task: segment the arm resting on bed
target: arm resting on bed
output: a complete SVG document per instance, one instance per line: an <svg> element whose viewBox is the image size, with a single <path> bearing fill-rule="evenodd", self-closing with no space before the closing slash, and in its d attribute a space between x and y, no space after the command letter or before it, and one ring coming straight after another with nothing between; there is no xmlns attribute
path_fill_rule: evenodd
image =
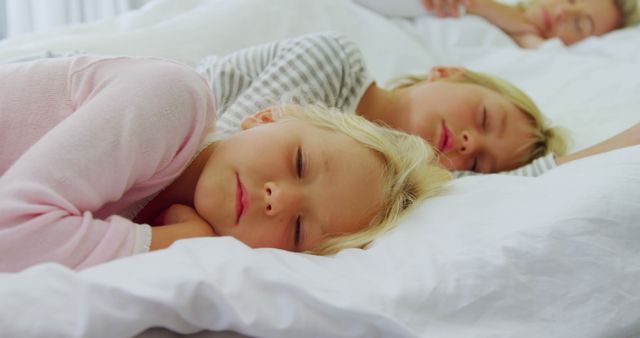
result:
<svg viewBox="0 0 640 338"><path fill-rule="evenodd" d="M556 164L561 165L576 160L590 156L603 153L614 150L640 144L640 123L638 123L633 126L614 136L593 146L569 155L556 157Z"/></svg>

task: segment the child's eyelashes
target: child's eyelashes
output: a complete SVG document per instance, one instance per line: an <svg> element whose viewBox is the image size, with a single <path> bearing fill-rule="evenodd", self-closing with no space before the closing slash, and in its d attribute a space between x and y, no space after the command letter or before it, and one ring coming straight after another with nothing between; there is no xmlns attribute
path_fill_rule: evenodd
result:
<svg viewBox="0 0 640 338"><path fill-rule="evenodd" d="M471 171L475 172L477 170L478 164L478 157L474 157L473 161L471 165L468 170Z"/></svg>
<svg viewBox="0 0 640 338"><path fill-rule="evenodd" d="M487 110L486 105L485 107L483 107L482 119L481 126L482 124L482 129L485 130L487 129Z"/></svg>
<svg viewBox="0 0 640 338"><path fill-rule="evenodd" d="M302 147L298 147L298 149L296 157L296 173L298 178L303 178L304 161L302 149Z"/></svg>
<svg viewBox="0 0 640 338"><path fill-rule="evenodd" d="M488 112L486 105L482 105L481 110L479 110L478 118L476 120L477 125L478 123L479 128L482 132L486 131L489 123ZM472 161L466 170L470 171L474 171L474 172L478 170L479 162L479 156L474 156Z"/></svg>
<svg viewBox="0 0 640 338"><path fill-rule="evenodd" d="M483 104L482 108L478 122L480 126L480 128L483 132L488 130L490 122L487 106ZM467 170L475 172L478 171L479 167L480 160L480 156L476 155L474 157Z"/></svg>
<svg viewBox="0 0 640 338"><path fill-rule="evenodd" d="M302 216L298 215L295 219L293 231L293 240L294 248L297 250L302 242L302 229L303 223ZM302 146L299 146L296 153L295 167L296 173L298 179L302 179L304 176L305 162L305 158Z"/></svg>
<svg viewBox="0 0 640 338"><path fill-rule="evenodd" d="M485 131L487 130L489 122L488 110L486 106L483 105L476 116L477 116L476 121L477 124L479 129L477 130Z"/></svg>
<svg viewBox="0 0 640 338"><path fill-rule="evenodd" d="M301 216L297 216L295 221L294 230L294 239L293 237L294 248L298 249L302 241L302 220Z"/></svg>

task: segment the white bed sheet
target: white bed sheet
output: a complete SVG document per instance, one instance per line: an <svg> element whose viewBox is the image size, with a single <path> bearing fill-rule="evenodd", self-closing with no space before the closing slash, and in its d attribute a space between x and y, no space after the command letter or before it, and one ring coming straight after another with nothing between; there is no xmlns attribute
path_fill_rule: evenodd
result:
<svg viewBox="0 0 640 338"><path fill-rule="evenodd" d="M394 231L376 242L371 250L347 250L334 257L313 257L272 250L251 250L229 237L182 241L168 250L127 258L75 273L56 265L43 264L16 275L0 275L0 333L5 336L125 337L159 325L184 334L203 330L230 330L261 337L628 337L640 333L640 148L632 148L565 166L539 179L495 175L457 180L448 194L423 204ZM436 64L460 64L506 77L530 93L554 122L572 131L572 151L603 139L640 120L640 66L633 57L618 57L613 50L636 49L639 31L626 30L616 37L588 41L590 52L552 46L534 51L515 49L501 32L475 17L458 21L423 18L412 21L389 20L345 0L159 0L121 18L0 42L0 60L9 60L47 51L62 52L77 50L93 53L167 56L192 64L206 54L222 54L253 44L325 29L341 31L361 46L374 76L382 83L400 73L423 71Z"/></svg>

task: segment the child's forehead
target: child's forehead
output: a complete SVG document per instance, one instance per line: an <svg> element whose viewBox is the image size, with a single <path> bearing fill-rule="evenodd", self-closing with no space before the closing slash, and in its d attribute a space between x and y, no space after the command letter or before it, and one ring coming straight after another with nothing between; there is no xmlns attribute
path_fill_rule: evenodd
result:
<svg viewBox="0 0 640 338"><path fill-rule="evenodd" d="M303 116L289 115L284 115L277 118L275 121L291 131L295 131L297 138L304 144L318 148L323 148L326 152L337 153L351 153L358 152L364 149L373 157L385 162L385 157L381 156L379 152L373 150L376 146L367 142L365 134L370 136L378 132L378 126L370 127L374 129L368 129L364 126L357 126L357 121L349 127L340 127L338 122L332 121L329 119L316 119ZM383 132L381 131L375 138L383 138Z"/></svg>

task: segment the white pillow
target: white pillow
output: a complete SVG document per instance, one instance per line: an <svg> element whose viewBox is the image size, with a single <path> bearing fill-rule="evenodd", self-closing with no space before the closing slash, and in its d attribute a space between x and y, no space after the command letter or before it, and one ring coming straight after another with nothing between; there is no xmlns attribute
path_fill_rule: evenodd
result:
<svg viewBox="0 0 640 338"><path fill-rule="evenodd" d="M600 55L615 60L623 60L633 62L637 64L640 63L640 32L640 26L630 27L616 30L599 37L591 37L577 44L568 47L573 53L580 54Z"/></svg>
<svg viewBox="0 0 640 338"><path fill-rule="evenodd" d="M395 18L391 19L395 24L417 38L435 60L435 65L456 65L462 63L465 49L484 50L495 48L518 48L510 37L499 29L482 18L477 16L469 15L458 18L442 18L426 15L411 19Z"/></svg>
<svg viewBox="0 0 640 338"><path fill-rule="evenodd" d="M0 62L37 54L45 50L63 53L74 50L97 54L117 54L161 56L175 59L193 65L209 54L223 55L245 47L314 32L331 30L341 32L356 42L365 55L374 77L386 79L407 71L424 72L435 62L415 38L406 34L388 20L347 0L281 0L275 1L253 0L195 0L187 1L160 0L151 2L141 9L116 18L86 25L68 27L49 33L41 33L0 42Z"/></svg>
<svg viewBox="0 0 640 338"><path fill-rule="evenodd" d="M181 241L167 250L121 259L76 273L54 264L42 264L18 274L0 274L0 329L5 336L35 336L96 337L131 336L147 328L161 326L184 334L202 329L237 331L250 336L269 337L587 337L626 337L640 332L640 187L640 147L633 147L568 164L539 178L492 175L465 178L455 181L445 195L429 200L411 213L397 228L380 239L368 250L346 250L333 257L316 257L270 249L252 250L232 238L205 238Z"/></svg>

